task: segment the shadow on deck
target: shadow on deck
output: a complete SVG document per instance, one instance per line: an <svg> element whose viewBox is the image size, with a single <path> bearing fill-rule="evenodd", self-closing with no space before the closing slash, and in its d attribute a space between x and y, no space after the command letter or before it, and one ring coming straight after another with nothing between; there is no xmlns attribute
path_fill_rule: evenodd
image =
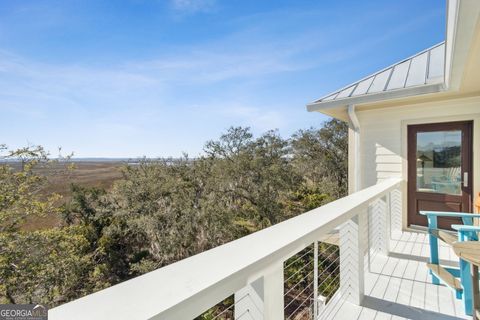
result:
<svg viewBox="0 0 480 320"><path fill-rule="evenodd" d="M365 273L365 298L362 306L354 305L340 298L336 299L329 308L330 310L324 318L331 319L411 319L417 320L434 319L452 320L457 319L470 319L471 317L465 315L462 301L456 299L453 291L445 286L432 284L425 262L428 261L429 253L428 235L420 231L418 232L394 232L391 237L391 246L389 256L378 254L370 258L369 268ZM450 248L441 242L439 252L444 264L456 265L458 259Z"/></svg>

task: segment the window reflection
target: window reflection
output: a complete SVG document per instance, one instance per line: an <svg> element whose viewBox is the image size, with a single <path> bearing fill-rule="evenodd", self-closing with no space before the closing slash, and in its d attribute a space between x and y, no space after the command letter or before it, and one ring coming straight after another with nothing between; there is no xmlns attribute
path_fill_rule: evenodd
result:
<svg viewBox="0 0 480 320"><path fill-rule="evenodd" d="M461 195L461 130L453 130L451 131L421 132L417 133L417 157L416 161L417 177L417 191L458 195Z"/></svg>

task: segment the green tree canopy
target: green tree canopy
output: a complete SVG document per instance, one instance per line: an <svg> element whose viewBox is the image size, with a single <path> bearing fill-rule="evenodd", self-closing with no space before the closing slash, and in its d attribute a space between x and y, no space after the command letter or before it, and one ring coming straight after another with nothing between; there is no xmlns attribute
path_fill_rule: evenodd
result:
<svg viewBox="0 0 480 320"><path fill-rule="evenodd" d="M124 165L122 175L109 190L72 185L71 197L65 205L58 195L46 195L42 193L49 180L34 168L50 163L48 155L41 147L32 147L10 152L3 146L4 161L0 163L0 289L0 302L20 303L35 302L53 306L112 285L206 250L269 226L324 204L346 193L347 169L347 126L340 121L330 120L320 129L300 130L289 139L283 139L277 131L269 131L255 138L249 128L231 127L219 139L206 142L203 156L191 158L186 155L179 159L145 159L133 165ZM26 231L21 226L31 216L62 215L62 226L46 230Z"/></svg>

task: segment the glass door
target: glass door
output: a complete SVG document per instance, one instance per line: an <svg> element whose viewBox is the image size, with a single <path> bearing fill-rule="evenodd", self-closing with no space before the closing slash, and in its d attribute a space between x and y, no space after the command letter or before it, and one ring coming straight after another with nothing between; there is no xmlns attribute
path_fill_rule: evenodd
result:
<svg viewBox="0 0 480 320"><path fill-rule="evenodd" d="M408 127L408 224L426 226L426 218L417 213L421 210L428 210L458 212L471 212L472 168L472 122L453 122L445 123L414 125ZM459 223L459 220L442 218L439 222L440 228L449 229L452 223Z"/></svg>

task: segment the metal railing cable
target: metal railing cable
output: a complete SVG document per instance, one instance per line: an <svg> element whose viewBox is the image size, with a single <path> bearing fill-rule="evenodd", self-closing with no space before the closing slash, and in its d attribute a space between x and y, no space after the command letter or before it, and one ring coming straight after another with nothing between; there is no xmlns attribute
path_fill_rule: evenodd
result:
<svg viewBox="0 0 480 320"><path fill-rule="evenodd" d="M286 292L285 291L284 296L286 296L295 288L300 284L301 284L303 280L304 280L308 277L312 275L314 272L313 270L309 272L306 276L301 279Z"/></svg>
<svg viewBox="0 0 480 320"><path fill-rule="evenodd" d="M213 317L212 320L218 320L223 319L219 317L226 315L229 311L235 312L234 311L235 304L240 302L245 299L245 298L250 296L249 292L248 294L247 292L246 294L233 303L225 309L223 310L218 314Z"/></svg>
<svg viewBox="0 0 480 320"><path fill-rule="evenodd" d="M287 279L284 281L286 282L288 281L294 276L305 269L306 267L312 263L313 263L313 260L310 261L303 265L303 267L302 267L294 273Z"/></svg>
<svg viewBox="0 0 480 320"><path fill-rule="evenodd" d="M303 306L306 301L311 300L311 299L314 294L313 291L308 297L307 295L307 299L306 297L301 304L291 313L290 314L287 318L287 320L291 318L298 310L299 309Z"/></svg>
<svg viewBox="0 0 480 320"><path fill-rule="evenodd" d="M304 291L310 287L306 286L303 290L292 299L284 308L285 309L289 307L293 302L295 302L298 297L304 292L306 292ZM313 286L313 281L312 284Z"/></svg>
<svg viewBox="0 0 480 320"><path fill-rule="evenodd" d="M324 279L319 285L319 287L323 284L328 280L332 278L328 277ZM340 267L340 265L338 265L334 270L332 273L333 273L339 269ZM334 278L337 278L340 274L339 272Z"/></svg>
<svg viewBox="0 0 480 320"><path fill-rule="evenodd" d="M296 258L295 260L291 262L287 265L286 264L285 269L289 268L291 266L296 262L303 258L304 257L308 254L312 254L313 252L313 250L308 248L308 247L306 248L310 250L308 250L301 256Z"/></svg>
<svg viewBox="0 0 480 320"><path fill-rule="evenodd" d="M321 275L325 274L332 265L340 260L340 257L338 257L327 266L323 272L318 275L318 277L319 279Z"/></svg>
<svg viewBox="0 0 480 320"><path fill-rule="evenodd" d="M309 245L306 252L301 251L286 261L284 269L286 273L284 299L285 302L284 307L285 319L313 319L317 311L316 303L319 296L323 296L328 300L337 292L336 287L339 283L339 276L340 260L339 249L337 245L332 243L327 243L318 241L313 243L313 250ZM303 264L298 263L302 260ZM317 263L311 264L317 260ZM299 277L298 281L295 277Z"/></svg>
<svg viewBox="0 0 480 320"><path fill-rule="evenodd" d="M222 319L220 317L227 314L231 309L232 313L234 312L234 308L235 304L233 304L229 306L220 313L213 317L212 320Z"/></svg>

